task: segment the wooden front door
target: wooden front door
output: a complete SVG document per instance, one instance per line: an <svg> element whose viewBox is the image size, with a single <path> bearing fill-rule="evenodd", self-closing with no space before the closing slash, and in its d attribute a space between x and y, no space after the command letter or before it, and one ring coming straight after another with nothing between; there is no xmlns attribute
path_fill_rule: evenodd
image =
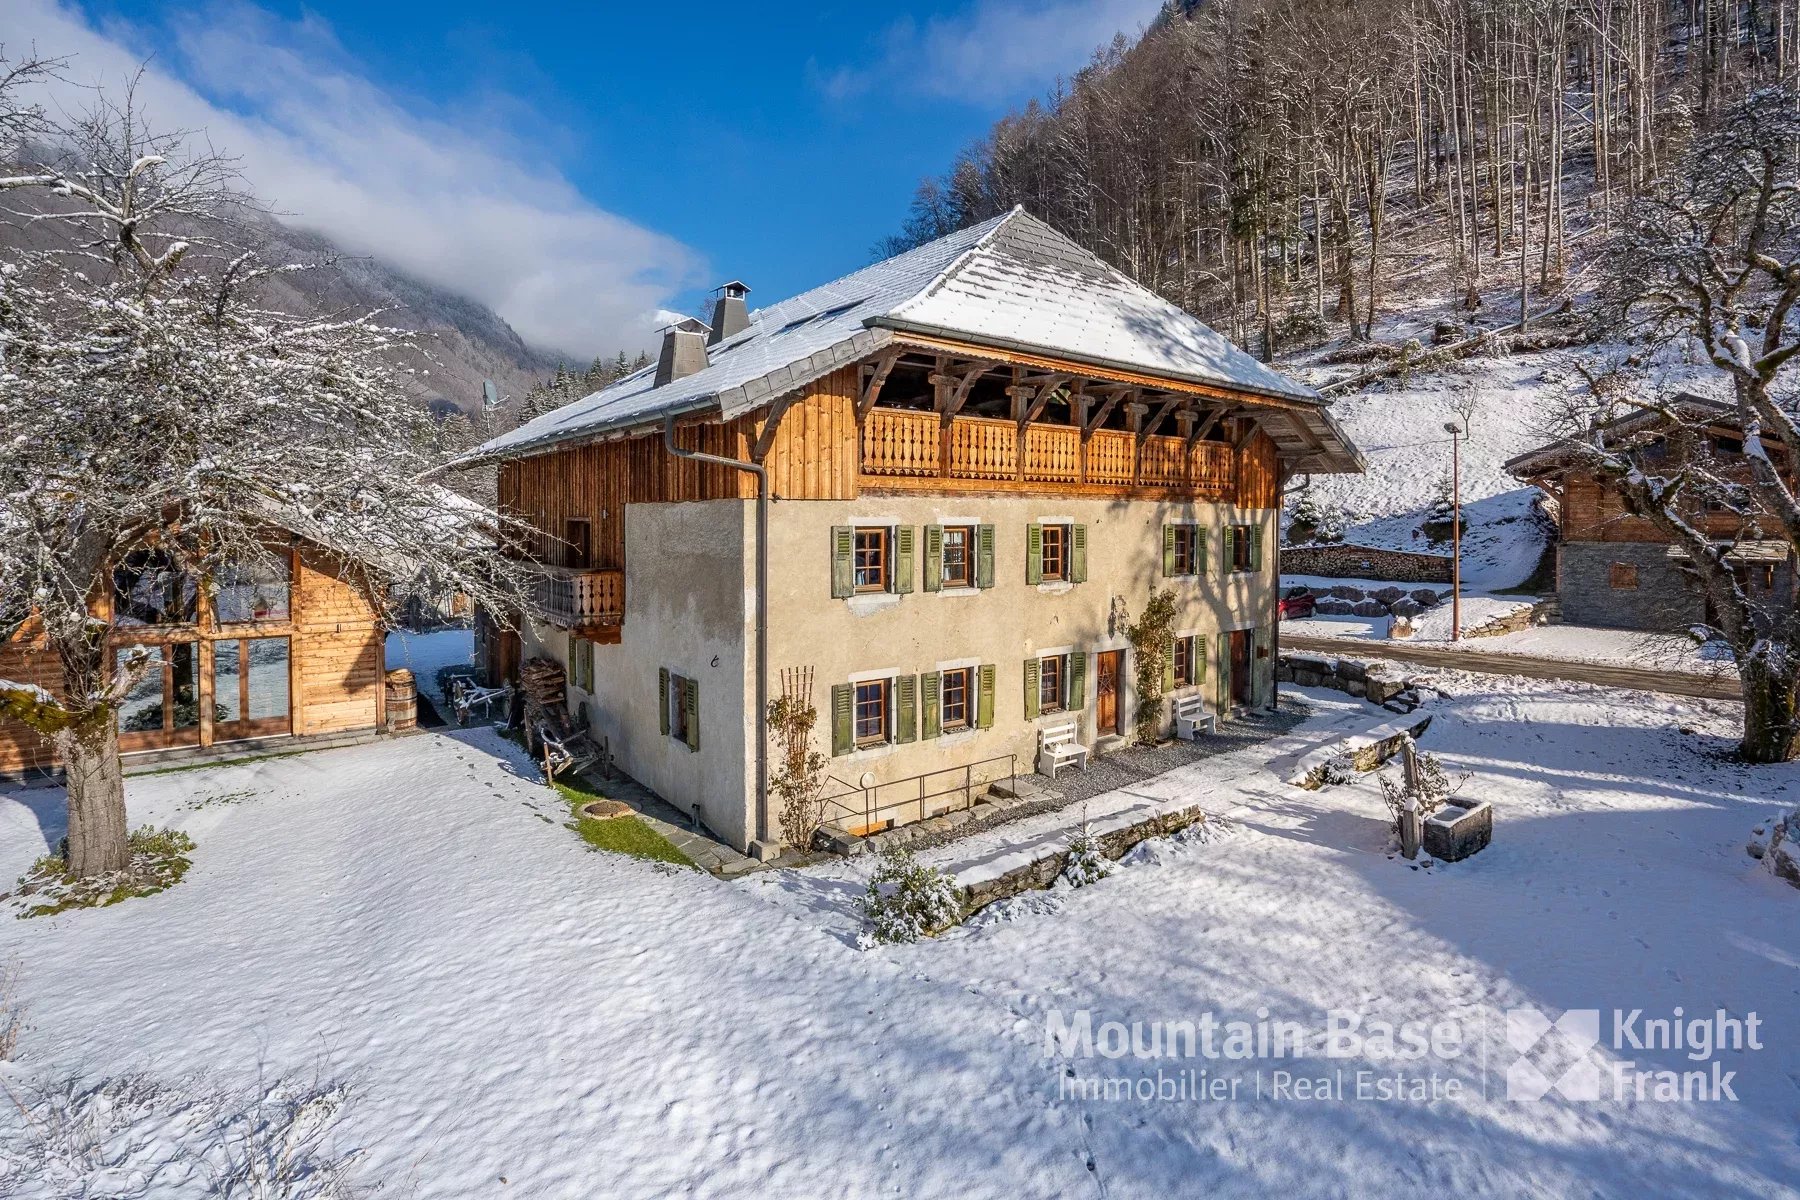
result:
<svg viewBox="0 0 1800 1200"><path fill-rule="evenodd" d="M1252 705L1254 679L1252 670L1253 630L1237 630L1230 633L1230 692L1233 705Z"/></svg>
<svg viewBox="0 0 1800 1200"><path fill-rule="evenodd" d="M1098 652L1096 672L1096 731L1099 737L1122 733L1120 694L1124 650Z"/></svg>

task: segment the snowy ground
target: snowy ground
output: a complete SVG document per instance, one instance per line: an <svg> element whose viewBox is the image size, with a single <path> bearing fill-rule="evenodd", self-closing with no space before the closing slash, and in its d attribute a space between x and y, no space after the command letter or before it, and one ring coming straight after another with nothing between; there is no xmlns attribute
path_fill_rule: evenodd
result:
<svg viewBox="0 0 1800 1200"><path fill-rule="evenodd" d="M1464 648L1484 653L1513 654L1537 658L1699 674L1733 674L1736 670L1722 644L1699 645L1684 636L1570 625L1546 625L1495 636L1462 639ZM1347 616L1283 620L1284 633L1386 642L1389 619ZM1416 621L1414 635L1400 644L1449 647L1451 607L1447 603L1429 611ZM1464 631L1519 607L1519 601L1503 597L1465 597L1462 607Z"/></svg>
<svg viewBox="0 0 1800 1200"><path fill-rule="evenodd" d="M733 884L584 849L526 762L488 730L469 730L128 781L132 819L183 826L200 843L191 875L171 893L102 910L0 924L0 960L18 964L30 1025L0 1083L62 1071L192 1073L234 1084L323 1070L355 1091L338 1140L364 1150L363 1177L417 1197L855 1196L1800 1195L1800 955L1793 934L1800 895L1758 869L1741 849L1751 826L1778 805L1800 804L1800 768L1732 765L1728 705L1451 673L1427 743L1500 809L1496 845L1465 863L1416 870L1387 854L1381 802L1371 783L1301 793L1262 773L1224 781L1197 763L1182 778L1236 829L1156 844L1100 885L1018 900L933 943L859 952L851 904L866 864L763 874ZM1766 1049L1723 1053L1738 1103L1507 1101L1482 1096L1483 1066L1509 1057L1495 1013L1519 1005L1760 1015ZM1460 1097L1430 1102L1273 1098L1273 1071L1393 1070L1388 1060L1068 1060L1045 1053L1046 1020L1086 1009L1099 1021L1292 1019L1313 1028L1334 1008L1390 1021L1457 1021L1468 1034L1462 1055L1426 1066L1463 1085ZM59 797L37 791L0 795L0 878L14 875L60 833ZM1082 1099L1065 1093L1072 1078L1150 1079L1159 1068L1240 1085L1237 1100ZM45 1163L13 1163L0 1195L43 1195ZM1596 1060L1691 1070L1680 1051L1604 1051ZM0 1104L0 1160L22 1117ZM1343 712L1346 698L1310 692L1325 718ZM127 1180L99 1194L146 1194Z"/></svg>

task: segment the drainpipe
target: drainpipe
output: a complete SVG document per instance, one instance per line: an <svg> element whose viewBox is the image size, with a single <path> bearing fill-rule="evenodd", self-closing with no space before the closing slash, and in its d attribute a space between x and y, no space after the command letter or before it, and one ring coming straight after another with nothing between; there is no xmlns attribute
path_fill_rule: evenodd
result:
<svg viewBox="0 0 1800 1200"><path fill-rule="evenodd" d="M755 716L757 789L756 842L750 847L755 856L775 857L768 827L768 761L767 744L768 664L767 659L768 527L769 493L766 469L758 464L679 447L675 440L676 416L669 415L664 422L664 445L669 453L679 458L718 465L754 475L757 481L756 642Z"/></svg>

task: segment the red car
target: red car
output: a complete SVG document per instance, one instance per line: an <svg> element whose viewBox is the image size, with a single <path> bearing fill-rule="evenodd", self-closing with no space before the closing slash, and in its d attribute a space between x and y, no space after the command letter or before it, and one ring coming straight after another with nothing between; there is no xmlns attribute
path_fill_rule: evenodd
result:
<svg viewBox="0 0 1800 1200"><path fill-rule="evenodd" d="M1316 599L1305 587L1297 587L1290 590L1278 600L1278 620L1293 618L1298 619L1311 618L1315 613Z"/></svg>

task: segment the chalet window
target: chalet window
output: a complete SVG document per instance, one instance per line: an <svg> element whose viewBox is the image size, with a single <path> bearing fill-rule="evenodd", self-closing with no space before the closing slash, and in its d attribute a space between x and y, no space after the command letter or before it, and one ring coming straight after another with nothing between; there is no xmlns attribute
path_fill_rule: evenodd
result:
<svg viewBox="0 0 1800 1200"><path fill-rule="evenodd" d="M971 526L952 526L942 529L942 554L941 585L946 588L966 588L974 585L974 553L975 531Z"/></svg>
<svg viewBox="0 0 1800 1200"><path fill-rule="evenodd" d="M1636 589L1639 585L1638 565L1632 563L1612 562L1609 568L1609 584L1612 589L1619 590Z"/></svg>
<svg viewBox="0 0 1800 1200"><path fill-rule="evenodd" d="M1193 686L1203 682L1205 677L1205 638L1199 635L1176 637L1171 656L1169 686L1175 688Z"/></svg>
<svg viewBox="0 0 1800 1200"><path fill-rule="evenodd" d="M290 615L291 585L288 551L282 549L266 560L229 563L221 570L215 599L215 620L219 625L287 621Z"/></svg>
<svg viewBox="0 0 1800 1200"><path fill-rule="evenodd" d="M910 593L913 589L916 528L909 526L883 526L836 526L832 531L831 594L839 598L875 593Z"/></svg>
<svg viewBox="0 0 1800 1200"><path fill-rule="evenodd" d="M1744 440L1739 437L1720 435L1713 438L1713 446L1716 453L1723 456L1741 456L1744 452Z"/></svg>
<svg viewBox="0 0 1800 1200"><path fill-rule="evenodd" d="M191 624L197 620L197 589L195 578L180 567L165 550L141 550L128 555L115 569L113 579L115 625L154 625Z"/></svg>
<svg viewBox="0 0 1800 1200"><path fill-rule="evenodd" d="M855 590L859 593L886 591L888 583L890 530L884 527L869 527L855 529Z"/></svg>
<svg viewBox="0 0 1800 1200"><path fill-rule="evenodd" d="M564 545L565 566L574 569L586 569L590 567L592 551L590 521L583 519L572 519L565 521Z"/></svg>
<svg viewBox="0 0 1800 1200"><path fill-rule="evenodd" d="M223 737L255 736L284 729L290 713L290 659L288 638L224 639L212 642L213 662L214 719ZM276 722L274 727L247 728L252 722Z"/></svg>
<svg viewBox="0 0 1800 1200"><path fill-rule="evenodd" d="M883 679L859 683L854 686L854 741L859 748L884 743L889 740L892 680Z"/></svg>
<svg viewBox="0 0 1800 1200"><path fill-rule="evenodd" d="M697 712L697 682L664 669L659 669L659 691L660 725L662 733L685 743L690 750L697 751L699 747L699 726Z"/></svg>
<svg viewBox="0 0 1800 1200"><path fill-rule="evenodd" d="M580 638L572 638L570 650L570 681L575 688L590 695L594 693L593 674L593 642Z"/></svg>
<svg viewBox="0 0 1800 1200"><path fill-rule="evenodd" d="M1262 565L1261 527L1254 525L1235 525L1227 528L1225 537L1227 569L1233 573L1243 573L1259 571Z"/></svg>
<svg viewBox="0 0 1800 1200"><path fill-rule="evenodd" d="M1033 524L1027 528L1027 583L1032 584L1061 581L1082 583L1086 578L1087 543L1085 525Z"/></svg>
<svg viewBox="0 0 1800 1200"><path fill-rule="evenodd" d="M1193 524L1170 524L1163 527L1163 575L1170 577L1195 576L1203 574L1205 569L1205 558L1200 526Z"/></svg>
<svg viewBox="0 0 1800 1200"><path fill-rule="evenodd" d="M1048 525L1041 528L1042 542L1040 561L1042 581L1064 581L1067 576L1068 526Z"/></svg>
<svg viewBox="0 0 1800 1200"><path fill-rule="evenodd" d="M197 728L200 723L199 643L185 642L149 648L150 668L120 704L118 716L120 734L163 733ZM135 651L120 648L115 653L115 670L124 665Z"/></svg>
<svg viewBox="0 0 1800 1200"><path fill-rule="evenodd" d="M966 667L944 671L941 676L941 729L945 731L955 731L969 728L973 724L971 704L973 693L972 669Z"/></svg>
<svg viewBox="0 0 1800 1200"><path fill-rule="evenodd" d="M1084 706L1086 655L1081 653L1069 653L1026 659L1024 666L1024 704L1026 719L1033 719L1045 713L1079 710Z"/></svg>

